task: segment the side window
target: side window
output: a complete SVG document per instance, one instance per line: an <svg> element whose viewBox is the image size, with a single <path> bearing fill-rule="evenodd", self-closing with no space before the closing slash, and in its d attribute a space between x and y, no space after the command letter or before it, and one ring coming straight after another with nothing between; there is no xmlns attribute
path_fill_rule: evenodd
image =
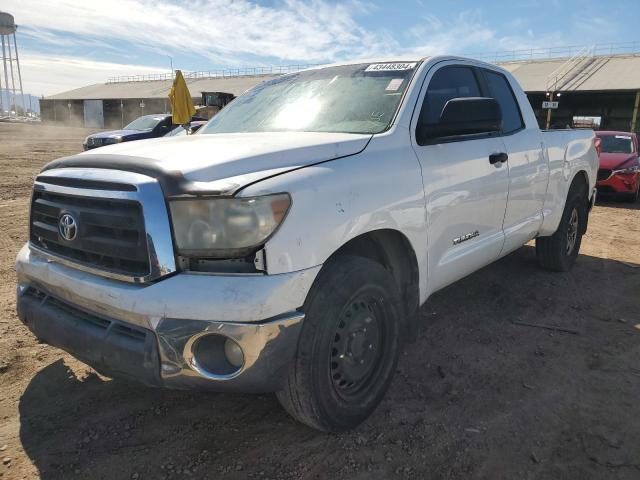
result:
<svg viewBox="0 0 640 480"><path fill-rule="evenodd" d="M460 66L448 66L440 69L432 77L427 89L419 118L419 122L423 124L434 124L438 122L443 109L446 103L452 98L467 97L480 97L481 95L479 86L473 71L470 67Z"/></svg>
<svg viewBox="0 0 640 480"><path fill-rule="evenodd" d="M523 128L524 125L517 101L509 83L505 76L499 73L487 70L482 70L485 79L489 90L489 96L493 97L497 101L501 108L503 117L503 133L508 134Z"/></svg>

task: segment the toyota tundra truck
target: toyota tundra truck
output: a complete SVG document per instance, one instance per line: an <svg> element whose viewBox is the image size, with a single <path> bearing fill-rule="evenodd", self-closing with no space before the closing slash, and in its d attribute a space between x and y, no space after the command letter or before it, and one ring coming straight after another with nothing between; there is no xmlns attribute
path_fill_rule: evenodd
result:
<svg viewBox="0 0 640 480"><path fill-rule="evenodd" d="M323 432L354 428L371 414L389 387L403 343L415 339L420 309L431 294L534 240L538 261L547 270L566 272L575 264L595 194L598 160L592 130L541 131L525 94L509 72L494 65L452 56L335 64L296 72L263 82L230 103L194 136L152 139L110 146L51 161L35 178L31 202L29 239L17 256L17 307L20 318L41 341L65 350L105 376L132 379L151 386L249 392L275 392L283 407L296 419Z"/></svg>

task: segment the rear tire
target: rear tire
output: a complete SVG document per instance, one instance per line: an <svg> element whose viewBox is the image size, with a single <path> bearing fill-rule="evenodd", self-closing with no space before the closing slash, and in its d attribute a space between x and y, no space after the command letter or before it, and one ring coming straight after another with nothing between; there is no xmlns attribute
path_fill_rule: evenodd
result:
<svg viewBox="0 0 640 480"><path fill-rule="evenodd" d="M569 192L561 220L557 230L551 237L537 237L536 242L536 256L541 266L547 270L559 272L566 272L570 270L575 262L579 252L582 237L586 229L588 212L586 188L582 185L572 186Z"/></svg>
<svg viewBox="0 0 640 480"><path fill-rule="evenodd" d="M393 377L401 346L401 294L391 274L379 264L365 258L350 256L342 256L325 265L308 296L304 306L305 318L299 340L297 354L291 367L283 390L277 393L278 399L287 412L296 419L318 430L332 432L348 430L358 425L372 413L381 401Z"/></svg>

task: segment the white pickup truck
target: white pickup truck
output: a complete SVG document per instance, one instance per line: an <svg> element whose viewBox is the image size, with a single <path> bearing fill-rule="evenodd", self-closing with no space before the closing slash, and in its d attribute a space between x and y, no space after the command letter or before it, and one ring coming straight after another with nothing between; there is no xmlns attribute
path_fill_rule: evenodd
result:
<svg viewBox="0 0 640 480"><path fill-rule="evenodd" d="M261 84L236 99L193 136L153 139L111 146L53 161L36 178L32 197L29 240L17 257L19 316L37 337L72 354L105 375L135 379L152 386L276 393L285 409L295 418L324 432L353 428L374 410L391 382L403 341L415 339L420 307L435 292L535 239L538 259L547 270L568 271L575 262L594 198L598 159L592 130L541 132L526 96L510 73L498 67L469 59L444 57L336 64L285 75Z"/></svg>

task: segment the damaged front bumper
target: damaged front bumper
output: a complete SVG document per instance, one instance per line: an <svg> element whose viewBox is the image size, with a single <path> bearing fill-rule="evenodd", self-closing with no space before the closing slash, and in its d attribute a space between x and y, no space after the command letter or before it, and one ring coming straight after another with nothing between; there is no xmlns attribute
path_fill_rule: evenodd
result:
<svg viewBox="0 0 640 480"><path fill-rule="evenodd" d="M40 256L25 246L18 255L16 266L18 277L18 315L39 339L68 352L107 376L131 379L155 386L204 389L220 391L265 392L279 390L295 352L304 314L299 310L320 267L281 275L224 276L179 274L148 285L129 284L85 273ZM224 345L230 342L240 349L242 362L230 364Z"/></svg>

